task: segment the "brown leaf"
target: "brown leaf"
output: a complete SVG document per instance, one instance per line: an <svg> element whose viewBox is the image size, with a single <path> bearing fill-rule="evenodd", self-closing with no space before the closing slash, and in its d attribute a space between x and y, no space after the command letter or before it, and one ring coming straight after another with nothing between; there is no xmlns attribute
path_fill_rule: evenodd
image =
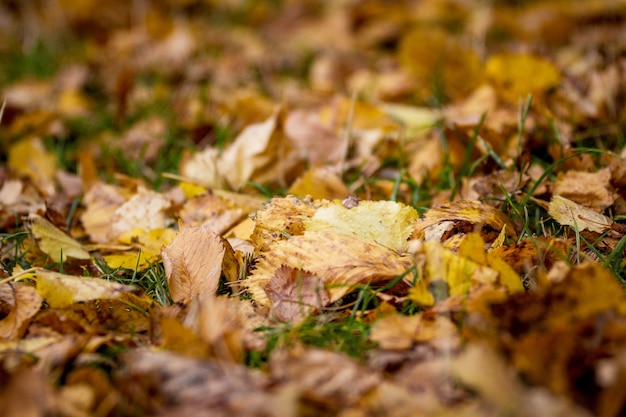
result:
<svg viewBox="0 0 626 417"><path fill-rule="evenodd" d="M41 268L37 268L34 274L34 278L37 283L37 291L44 300L53 308L65 308L75 303L103 299L112 299L117 298L122 294L128 292L136 292L138 288L100 278L96 278L68 275L59 273Z"/></svg>
<svg viewBox="0 0 626 417"><path fill-rule="evenodd" d="M327 292L324 288L324 284L317 276L302 270L291 268L283 265L281 268L277 269L267 285L264 289L271 303L273 316L282 321L287 322L299 321L315 310L320 310L329 303L329 296Z"/></svg>
<svg viewBox="0 0 626 417"><path fill-rule="evenodd" d="M548 207L548 213L558 222L563 225L567 225L579 231L589 230L598 233L603 233L611 228L613 220L601 214L594 210L587 208L559 195L554 195L551 200Z"/></svg>
<svg viewBox="0 0 626 417"><path fill-rule="evenodd" d="M554 184L553 194L557 195L594 210L600 212L613 205L618 195L610 183L611 177L611 171L608 167L595 172L568 171L567 173L559 173L557 179Z"/></svg>
<svg viewBox="0 0 626 417"><path fill-rule="evenodd" d="M5 340L15 340L20 338L31 320L39 310L43 301L34 287L26 285L22 283L12 283L8 282L0 285L0 311L4 317L0 321L0 339Z"/></svg>
<svg viewBox="0 0 626 417"><path fill-rule="evenodd" d="M163 262L170 292L174 301L179 302L188 302L191 298L203 294L215 294L224 265L225 261L230 258L234 259L234 253L227 241L214 232L198 226L183 226L173 242L162 251ZM237 273L228 277L233 281L237 279Z"/></svg>

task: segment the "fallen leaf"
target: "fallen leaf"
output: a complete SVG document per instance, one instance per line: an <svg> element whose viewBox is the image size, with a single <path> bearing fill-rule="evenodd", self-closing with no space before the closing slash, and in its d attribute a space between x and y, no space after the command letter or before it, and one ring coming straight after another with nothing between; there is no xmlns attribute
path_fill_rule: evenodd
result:
<svg viewBox="0 0 626 417"><path fill-rule="evenodd" d="M569 226L578 231L589 230L598 233L603 233L610 229L613 224L612 220L592 209L585 207L559 195L554 195L551 200L548 206L548 214L560 224Z"/></svg>
<svg viewBox="0 0 626 417"><path fill-rule="evenodd" d="M39 268L32 274L37 284L37 291L50 307L55 308L65 308L75 303L101 299L112 299L117 298L122 294L128 292L136 292L138 288L125 285L118 282L105 280L106 279L67 275Z"/></svg>
<svg viewBox="0 0 626 417"><path fill-rule="evenodd" d="M187 302L198 295L207 294L212 295L216 293L222 271L227 275L230 282L238 279L237 270L234 274L225 267L229 262L236 264L235 256L228 242L219 235L212 231L198 226L183 226L171 244L163 249L162 256L169 289L173 300L177 302Z"/></svg>
<svg viewBox="0 0 626 417"><path fill-rule="evenodd" d="M136 194L116 209L109 221L111 224L111 237L117 237L130 230L136 228L140 228L146 231L166 228L168 219L166 211L171 205L170 201L161 194L141 187Z"/></svg>
<svg viewBox="0 0 626 417"><path fill-rule="evenodd" d="M336 164L345 159L347 150L346 138L342 138L336 135L334 131L324 124L322 122L318 114L311 112L307 112L300 110L289 112L284 122L284 131L287 136L313 167L325 164Z"/></svg>
<svg viewBox="0 0 626 417"><path fill-rule="evenodd" d="M339 299L359 285L387 281L404 273L413 263L412 257L399 255L394 251L375 243L364 241L355 236L342 234L330 231L307 231L302 235L294 236L287 240L275 242L257 263L254 271L244 282L255 301L261 305L267 305L270 301L264 290L278 269L285 265L295 269L308 271L321 279L330 296L329 303Z"/></svg>
<svg viewBox="0 0 626 417"><path fill-rule="evenodd" d="M13 283L9 282L0 285L0 309L3 313L3 317L0 321L0 339L5 340L18 340L23 334L30 321L40 309L43 300L38 294L34 287L20 283Z"/></svg>
<svg viewBox="0 0 626 417"><path fill-rule="evenodd" d="M406 251L408 245L407 241L412 232L415 221L418 217L417 211L411 207L403 204L390 201L361 201L355 206L347 209L341 202L334 202L324 207L319 208L311 218L304 221L306 231L322 231L326 230L344 234L353 235L364 241L380 244L398 252Z"/></svg>
<svg viewBox="0 0 626 417"><path fill-rule="evenodd" d="M413 234L413 238L429 240L445 240L455 233L466 232L475 232L477 228L480 230L482 238L489 243L496 239L505 226L507 235L512 238L516 238L515 228L503 213L492 206L476 200L463 200L434 207L425 212L423 217L417 220Z"/></svg>
<svg viewBox="0 0 626 417"><path fill-rule="evenodd" d="M32 214L28 217L31 231L41 250L48 255L55 262L64 263L68 258L83 259L90 259L90 254L85 250L79 242L73 239L44 218L35 214Z"/></svg>
<svg viewBox="0 0 626 417"><path fill-rule="evenodd" d="M342 199L349 195L350 191L331 167L317 167L307 171L293 182L288 191L288 194L292 194L302 198L309 196L315 199Z"/></svg>
<svg viewBox="0 0 626 417"><path fill-rule="evenodd" d="M601 212L613 205L618 196L615 190L611 184L611 171L608 167L595 172L568 171L567 173L560 172L554 184L553 193L554 194L596 211Z"/></svg>
<svg viewBox="0 0 626 417"><path fill-rule="evenodd" d="M316 276L306 271L285 266L280 267L282 268L277 269L264 289L272 306L271 315L283 322L296 322L302 320L315 310L321 311L321 309L329 303L329 296L324 287L324 283Z"/></svg>
<svg viewBox="0 0 626 417"><path fill-rule="evenodd" d="M176 232L172 229L153 229L147 232L143 229L135 228L124 233L117 239L122 243L139 249L131 252L123 252L107 255L103 257L108 266L114 269L123 268L134 270L141 270L146 268L158 261L160 257L162 248L174 239Z"/></svg>
<svg viewBox="0 0 626 417"><path fill-rule="evenodd" d="M54 194L54 177L57 169L55 156L45 148L40 138L30 138L24 139L13 145L8 150L8 156L7 165L19 175L30 178L43 192L49 196Z"/></svg>
<svg viewBox="0 0 626 417"><path fill-rule="evenodd" d="M294 236L302 234L305 229L304 220L313 216L317 209L322 204L318 201L313 201L309 199L305 199L301 200L294 196L288 196L286 197L274 197L261 209L252 216L255 226L250 239L258 250L262 252L267 250L272 243L284 239L288 236Z"/></svg>
<svg viewBox="0 0 626 417"><path fill-rule="evenodd" d="M524 98L530 94L537 96L541 95L551 88L555 87L559 84L561 77L559 71L555 66L545 59L536 55L526 54L520 54L502 53L493 55L489 58L486 64L486 70L487 76L496 89L499 95L517 104L520 98Z"/></svg>

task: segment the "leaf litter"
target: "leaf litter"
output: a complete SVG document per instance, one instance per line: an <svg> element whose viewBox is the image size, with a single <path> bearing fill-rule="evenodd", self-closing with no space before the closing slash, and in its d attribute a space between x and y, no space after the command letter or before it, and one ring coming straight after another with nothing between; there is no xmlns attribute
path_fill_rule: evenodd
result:
<svg viewBox="0 0 626 417"><path fill-rule="evenodd" d="M140 6L120 1L75 3L46 1L0 6L1 59L0 274L0 416L219 415L268 416L323 415L620 416L626 409L626 305L625 292L626 144L623 139L626 86L623 27L626 10L621 2L601 1L576 5L550 0L519 4L432 0L420 2L172 1Z"/></svg>

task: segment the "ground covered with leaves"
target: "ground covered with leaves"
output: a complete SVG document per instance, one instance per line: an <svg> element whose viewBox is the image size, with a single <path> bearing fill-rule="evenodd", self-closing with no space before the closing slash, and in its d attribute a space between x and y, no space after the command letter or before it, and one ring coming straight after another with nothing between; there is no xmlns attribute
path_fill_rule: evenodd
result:
<svg viewBox="0 0 626 417"><path fill-rule="evenodd" d="M97 1L7 0L0 5L0 415L5 416L359 416L620 416L626 411L626 223L626 5L619 1L476 2L459 0L400 1L240 0Z"/></svg>

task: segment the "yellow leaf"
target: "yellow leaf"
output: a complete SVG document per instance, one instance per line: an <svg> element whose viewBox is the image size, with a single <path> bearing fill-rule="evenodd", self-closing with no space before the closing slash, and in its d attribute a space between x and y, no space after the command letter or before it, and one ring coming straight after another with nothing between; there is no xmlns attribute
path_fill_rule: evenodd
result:
<svg viewBox="0 0 626 417"><path fill-rule="evenodd" d="M500 211L494 207L477 200L462 200L440 205L432 208L425 213L423 218L417 220L415 226L413 236L420 239L431 240L445 240L446 235L450 230L454 229L457 224L462 225L465 223L467 231L473 231L480 226L481 232L500 231L506 226L506 232L509 237L516 238L515 228L505 215ZM483 234L480 235L489 243ZM469 228L466 223L470 224Z"/></svg>
<svg viewBox="0 0 626 417"><path fill-rule="evenodd" d="M322 280L330 296L331 303L339 299L359 285L389 280L403 273L414 264L411 256L401 256L392 250L373 242L364 241L355 236L342 234L330 231L307 231L302 235L293 237L287 240L274 243L256 265L252 275L244 282L255 301L261 305L267 305L269 300L264 290L278 269L284 265L309 272Z"/></svg>
<svg viewBox="0 0 626 417"><path fill-rule="evenodd" d="M424 279L420 279L414 286L409 289L408 299L412 302L417 305L427 307L435 305L435 299L432 293L428 289L428 282Z"/></svg>
<svg viewBox="0 0 626 417"><path fill-rule="evenodd" d="M411 71L417 78L422 88L418 93L423 96L433 93L437 86L441 86L446 94L454 99L458 99L466 95L480 85L484 77L481 63L479 58L472 50L468 49L452 34L431 25L422 25L406 33L401 40L398 50L398 60L401 65Z"/></svg>
<svg viewBox="0 0 626 417"><path fill-rule="evenodd" d="M426 279L430 282L440 280L448 283L450 296L467 294L473 285L480 283L487 284L495 284L498 275L497 272L490 268L479 264L450 250L445 248L439 242L425 242L424 246L426 257L425 273Z"/></svg>
<svg viewBox="0 0 626 417"><path fill-rule="evenodd" d="M361 201L355 207L347 208L340 202L336 201L326 207L322 207L317 210L311 219L306 219L304 223L307 231L313 231L328 230L333 232L355 236L365 241L379 244L399 252L405 251L408 245L407 240L411 234L415 221L418 217L416 210L404 204L391 201Z"/></svg>
<svg viewBox="0 0 626 417"><path fill-rule="evenodd" d="M186 302L198 295L205 294L214 295L218 287L220 277L223 270L230 282L238 279L238 271L234 253L228 242L219 235L205 228L192 226L183 226L173 242L163 249L162 254L163 262L170 292L174 301L179 302Z"/></svg>
<svg viewBox="0 0 626 417"><path fill-rule="evenodd" d="M310 196L316 199L342 199L347 197L350 193L350 191L343 182L340 177L333 172L333 170L327 167L319 167L307 171L304 175L295 180L289 189L287 194L293 194L302 197Z"/></svg>
<svg viewBox="0 0 626 417"><path fill-rule="evenodd" d="M63 262L69 257L79 259L90 259L90 254L84 250L81 244L70 237L44 218L32 213L29 217L31 231L41 250L48 255L55 262Z"/></svg>
<svg viewBox="0 0 626 417"><path fill-rule="evenodd" d="M304 220L313 216L321 202L317 201L311 201L307 199L301 200L292 195L285 197L275 197L266 204L264 208L256 212L253 217L255 223L255 227L250 239L259 251L264 251L268 249L270 244L278 240L284 239L288 236L293 236L302 234L305 228L304 224Z"/></svg>
<svg viewBox="0 0 626 417"><path fill-rule="evenodd" d="M518 54L502 53L490 57L486 64L486 72L488 77L500 95L516 103L521 98L525 97L529 94L537 95L544 92L549 89L558 85L560 81L560 74L557 68L549 62L541 57L528 54Z"/></svg>
<svg viewBox="0 0 626 417"><path fill-rule="evenodd" d="M189 199L205 194L208 190L206 188L192 183L186 182L182 182L180 186L186 198Z"/></svg>
<svg viewBox="0 0 626 417"><path fill-rule="evenodd" d="M98 278L75 276L63 274L41 268L37 268L35 275L35 279L37 283L37 291L42 298L53 308L65 308L77 302L82 302L100 299L112 299L117 298L122 294L128 292L135 292L137 288L116 282Z"/></svg>
<svg viewBox="0 0 626 417"><path fill-rule="evenodd" d="M465 235L459 247L459 255L465 257L470 260L479 264L480 265L487 265L487 259L485 251L485 243L481 236L477 233L470 233Z"/></svg>
<svg viewBox="0 0 626 417"><path fill-rule="evenodd" d="M19 175L24 176L29 178L49 194L54 193L54 178L57 169L55 156L46 150L42 142L39 138L28 138L21 141L11 146L8 151L8 159L7 163L10 168Z"/></svg>
<svg viewBox="0 0 626 417"><path fill-rule="evenodd" d="M166 227L167 221L167 217L166 210L172 205L166 197L159 193L144 188L140 188L137 193L126 202L116 209L111 219L111 232L113 236L118 237L124 233L135 228L140 228L149 231L153 229L162 229Z"/></svg>
<svg viewBox="0 0 626 417"><path fill-rule="evenodd" d="M520 277L511 266L502 259L493 253L489 252L487 255L488 264L491 268L499 273L498 280L500 284L507 288L510 293L522 292L525 291L522 281Z"/></svg>

